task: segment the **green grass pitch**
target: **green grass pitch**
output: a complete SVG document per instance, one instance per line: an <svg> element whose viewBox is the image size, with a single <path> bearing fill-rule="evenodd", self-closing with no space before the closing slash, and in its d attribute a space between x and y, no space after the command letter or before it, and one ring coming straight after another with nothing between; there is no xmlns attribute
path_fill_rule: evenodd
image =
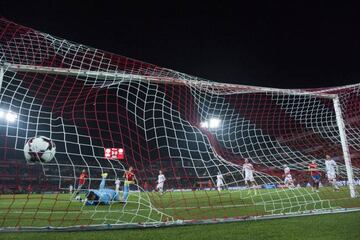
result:
<svg viewBox="0 0 360 240"><path fill-rule="evenodd" d="M13 240L17 240L24 239L29 240L50 239L73 240L83 239L84 240L95 240L99 239L114 240L124 239L129 240L143 240L154 239L159 240L168 239L187 240L192 239L203 240L218 239L225 240L230 239L245 240L307 240L311 239L322 240L356 240L360 239L360 212L337 214L331 214L307 217L298 217L286 219L265 220L231 223L173 227L142 229L99 231L66 232L38 233L0 233L0 239Z"/></svg>
<svg viewBox="0 0 360 240"><path fill-rule="evenodd" d="M293 190L284 189L258 190L257 195L252 191L229 191L225 190L220 193L211 191L169 192L162 196L156 193L143 193L131 192L128 204L124 205L117 203L105 206L85 206L81 203L76 201L69 201L70 194L60 194L0 195L0 227L29 226L42 227L46 226L63 227L77 225L99 224L148 223L164 222L174 220L193 220L216 219L266 215L327 209L360 207L360 198L350 199L348 188L342 188L340 192L333 192L331 188L322 187L319 194L304 188ZM167 234L171 235L181 233L178 239L188 239L195 236L198 240L205 236L223 238L227 238L226 232L230 232L229 236L238 234L253 237L248 239L263 239L256 235L257 230L263 234L276 234L274 226L278 224L284 224L284 229L288 228L300 232L298 237L302 237L300 229L301 223L304 228L320 226L324 223L323 227L335 225L340 227L332 227L329 231L333 232L338 231L342 232L344 228L339 226L347 225L346 228L352 229L346 233L356 237L358 226L356 230L349 227L359 223L353 220L360 217L360 213L349 213L347 214L332 214L310 217L299 217L284 219L245 222L222 224L217 224L163 228L158 230L152 229L102 231L110 240L112 235L129 236L124 239L134 236L139 236L132 239L165 239ZM98 239L89 236L102 236L101 232L87 232L82 233L45 233L59 236L63 239L74 234L81 239ZM4 233L0 235L0 239L21 239L21 235L30 240L34 233ZM344 218L344 222L337 222L336 217ZM187 235L187 231L196 232L195 235ZM313 221L316 225L309 225L307 221ZM222 231L224 236L217 235ZM142 233L148 238L142 238ZM219 229L211 234L215 229Z"/></svg>

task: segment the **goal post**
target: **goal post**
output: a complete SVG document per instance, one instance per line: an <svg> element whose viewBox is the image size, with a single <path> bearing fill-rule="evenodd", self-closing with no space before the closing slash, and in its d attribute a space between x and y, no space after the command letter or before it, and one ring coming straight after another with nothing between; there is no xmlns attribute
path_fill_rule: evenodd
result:
<svg viewBox="0 0 360 240"><path fill-rule="evenodd" d="M347 178L350 194L351 197L354 198L359 196L355 186L353 171L351 162L351 158L347 139L346 134L344 121L341 109L340 101L338 96L337 96L333 98L333 102L336 116L336 120L339 131L343 155L346 168Z"/></svg>
<svg viewBox="0 0 360 240"><path fill-rule="evenodd" d="M2 89L2 84L4 73L4 69L1 65L0 68L0 94Z"/></svg>
<svg viewBox="0 0 360 240"><path fill-rule="evenodd" d="M303 95L322 98L333 99L333 103L336 116L336 122L338 127L346 170L350 195L353 199L358 196L355 185L350 153L347 140L344 121L342 115L341 107L338 94L326 94L287 89L281 89L261 87L238 85L234 84L218 83L203 81L194 81L193 85L209 86L229 89L233 90L238 89L240 90L245 87L250 91L268 92L272 92L293 95ZM90 71L82 70L57 68L18 64L5 64L4 66L9 70L19 72L28 72L52 74L57 74L74 76L93 77L100 79L112 78L116 80L127 79L135 79L157 83L167 84L182 85L187 83L186 81L178 79L173 79L150 76L136 75L124 74L126 73L108 72ZM0 90L3 76L4 67L0 67Z"/></svg>
<svg viewBox="0 0 360 240"><path fill-rule="evenodd" d="M281 89L214 82L75 43L0 19L0 215L0 230L53 229L99 229L158 226L239 221L250 219L264 219L336 212L355 211L360 210L360 198L355 198L360 180L360 84L324 89ZM325 154L330 155L340 169L334 181L326 177ZM316 163L321 176L311 174L308 167L312 162Z"/></svg>

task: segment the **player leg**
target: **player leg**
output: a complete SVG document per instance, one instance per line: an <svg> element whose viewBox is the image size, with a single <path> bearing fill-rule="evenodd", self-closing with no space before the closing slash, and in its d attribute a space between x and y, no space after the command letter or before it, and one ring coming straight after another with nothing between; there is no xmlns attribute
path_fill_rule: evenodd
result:
<svg viewBox="0 0 360 240"><path fill-rule="evenodd" d="M291 180L290 184L293 189L295 189L296 188L295 183L295 179L292 178L292 176L291 176Z"/></svg>
<svg viewBox="0 0 360 240"><path fill-rule="evenodd" d="M337 174L329 172L327 175L328 177L329 183L331 183L334 189L334 191L338 191L339 189L338 184L337 186L336 175Z"/></svg>
<svg viewBox="0 0 360 240"><path fill-rule="evenodd" d="M156 186L155 191L158 191L159 193L159 182Z"/></svg>
<svg viewBox="0 0 360 240"><path fill-rule="evenodd" d="M255 178L252 178L251 183L252 187L254 191L254 194L257 195L257 185L254 179Z"/></svg>
<svg viewBox="0 0 360 240"><path fill-rule="evenodd" d="M338 185L337 184L336 178L331 178L333 179L329 180L331 183L333 187L334 191L338 191L339 189Z"/></svg>
<svg viewBox="0 0 360 240"><path fill-rule="evenodd" d="M83 186L82 184L79 184L77 188L74 192L75 193L71 196L76 199L77 199L78 196Z"/></svg>
<svg viewBox="0 0 360 240"><path fill-rule="evenodd" d="M294 189L295 187L293 180L291 175L288 175L285 179L285 183L288 188L290 189Z"/></svg>
<svg viewBox="0 0 360 240"><path fill-rule="evenodd" d="M314 192L318 192L319 184L319 182L315 177L314 182Z"/></svg>
<svg viewBox="0 0 360 240"><path fill-rule="evenodd" d="M320 177L321 176L318 175L314 176L314 182L315 188L315 192L318 192L319 190L320 181Z"/></svg>
<svg viewBox="0 0 360 240"><path fill-rule="evenodd" d="M336 178L335 176L332 180L332 181L334 188L335 191L339 191L339 186L337 184Z"/></svg>
<svg viewBox="0 0 360 240"><path fill-rule="evenodd" d="M113 197L112 201L117 202L121 201L120 200L120 195L119 191L115 191L115 193Z"/></svg>
<svg viewBox="0 0 360 240"><path fill-rule="evenodd" d="M159 186L159 191L161 195L163 195L164 189L164 183L160 183Z"/></svg>
<svg viewBox="0 0 360 240"><path fill-rule="evenodd" d="M293 179L291 179L289 183L290 185L289 184L290 188L291 189L295 189L295 185Z"/></svg>
<svg viewBox="0 0 360 240"><path fill-rule="evenodd" d="M251 184L251 188L254 190L255 196L257 193L257 185L254 178L252 173L248 176Z"/></svg>
<svg viewBox="0 0 360 240"><path fill-rule="evenodd" d="M99 190L101 190L105 188L105 181L106 181L104 177L103 177L101 181L99 186Z"/></svg>
<svg viewBox="0 0 360 240"><path fill-rule="evenodd" d="M163 184L160 184L158 190L161 195L163 194Z"/></svg>
<svg viewBox="0 0 360 240"><path fill-rule="evenodd" d="M319 191L320 181L320 175L318 176L317 185L317 191Z"/></svg>
<svg viewBox="0 0 360 240"><path fill-rule="evenodd" d="M126 184L124 184L123 199L124 204L126 201L127 201L129 193L129 184L124 183Z"/></svg>
<svg viewBox="0 0 360 240"><path fill-rule="evenodd" d="M99 186L99 190L106 188L105 187L106 177L107 179L108 174L106 173L102 173L101 175L102 179Z"/></svg>
<svg viewBox="0 0 360 240"><path fill-rule="evenodd" d="M245 185L247 189L247 194L250 194L250 189L249 180L247 176L245 178Z"/></svg>
<svg viewBox="0 0 360 240"><path fill-rule="evenodd" d="M284 185L289 188L288 179L286 176L284 179Z"/></svg>
<svg viewBox="0 0 360 240"><path fill-rule="evenodd" d="M316 180L314 176L311 176L312 183L311 187L312 185L312 191L315 192L316 190Z"/></svg>

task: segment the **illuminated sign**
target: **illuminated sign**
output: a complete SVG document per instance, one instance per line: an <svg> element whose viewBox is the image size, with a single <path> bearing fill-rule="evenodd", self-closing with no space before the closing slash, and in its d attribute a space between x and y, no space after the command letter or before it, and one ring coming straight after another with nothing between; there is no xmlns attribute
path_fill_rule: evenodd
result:
<svg viewBox="0 0 360 240"><path fill-rule="evenodd" d="M116 159L120 160L124 159L124 149L122 148L104 148L104 157L108 159Z"/></svg>

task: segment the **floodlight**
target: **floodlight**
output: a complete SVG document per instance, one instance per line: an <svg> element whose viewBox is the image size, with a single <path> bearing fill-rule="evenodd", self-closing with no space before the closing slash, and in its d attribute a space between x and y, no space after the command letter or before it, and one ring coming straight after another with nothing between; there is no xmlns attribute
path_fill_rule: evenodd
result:
<svg viewBox="0 0 360 240"><path fill-rule="evenodd" d="M221 124L221 120L217 118L211 118L209 121L209 126L207 126L211 129L219 128Z"/></svg>
<svg viewBox="0 0 360 240"><path fill-rule="evenodd" d="M6 113L6 120L9 122L15 122L17 118L17 115L11 112L7 112L9 113Z"/></svg>
<svg viewBox="0 0 360 240"><path fill-rule="evenodd" d="M200 127L208 129L215 129L220 127L221 125L221 120L218 118L211 118L208 120L204 121L200 123Z"/></svg>
<svg viewBox="0 0 360 240"><path fill-rule="evenodd" d="M205 121L200 123L200 127L204 128L208 128L208 123L209 122Z"/></svg>

